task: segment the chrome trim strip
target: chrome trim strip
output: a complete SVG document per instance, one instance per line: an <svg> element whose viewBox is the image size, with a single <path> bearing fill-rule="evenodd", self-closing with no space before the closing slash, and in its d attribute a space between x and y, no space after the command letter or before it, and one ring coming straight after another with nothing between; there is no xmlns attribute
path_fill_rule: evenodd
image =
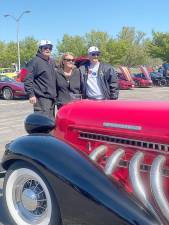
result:
<svg viewBox="0 0 169 225"><path fill-rule="evenodd" d="M142 130L142 127L140 126L135 125L123 124L117 123L103 122L103 127L114 128L118 128L132 130Z"/></svg>
<svg viewBox="0 0 169 225"><path fill-rule="evenodd" d="M119 137L106 135L102 134L79 131L79 138L81 139L100 142L100 141L104 143L117 144L121 145L123 147L137 148L138 149L147 151L145 150L156 152L163 154L169 154L169 144L164 144L151 142L134 139L131 139Z"/></svg>
<svg viewBox="0 0 169 225"><path fill-rule="evenodd" d="M112 154L108 159L105 166L104 171L106 175L111 175L117 167L121 158L124 154L125 152L124 150L119 148L120 149L118 149L112 153Z"/></svg>
<svg viewBox="0 0 169 225"><path fill-rule="evenodd" d="M92 151L89 155L89 158L94 161L97 162L98 159L105 154L107 150L107 146L103 145L101 145L99 146Z"/></svg>
<svg viewBox="0 0 169 225"><path fill-rule="evenodd" d="M162 169L166 161L166 160L165 156L159 155L161 156L156 157L152 164L151 170L150 173L150 182L153 195L161 211L165 218L169 221L169 203L164 193L163 188L163 182L161 174L162 174Z"/></svg>

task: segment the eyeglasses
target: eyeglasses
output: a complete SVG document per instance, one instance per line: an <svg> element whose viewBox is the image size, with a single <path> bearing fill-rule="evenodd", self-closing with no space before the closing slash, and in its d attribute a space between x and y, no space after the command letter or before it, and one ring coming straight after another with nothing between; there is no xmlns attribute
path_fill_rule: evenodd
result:
<svg viewBox="0 0 169 225"><path fill-rule="evenodd" d="M100 55L99 51L98 53L90 53L91 56L100 56Z"/></svg>
<svg viewBox="0 0 169 225"><path fill-rule="evenodd" d="M74 59L72 59L64 58L63 60L67 62L74 62Z"/></svg>
<svg viewBox="0 0 169 225"><path fill-rule="evenodd" d="M48 50L52 51L52 47L50 45L47 45L42 47L44 50L50 49Z"/></svg>

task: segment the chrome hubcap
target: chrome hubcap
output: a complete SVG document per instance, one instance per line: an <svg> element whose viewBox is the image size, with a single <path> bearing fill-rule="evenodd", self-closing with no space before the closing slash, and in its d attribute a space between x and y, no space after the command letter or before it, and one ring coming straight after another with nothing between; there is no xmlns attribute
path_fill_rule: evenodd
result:
<svg viewBox="0 0 169 225"><path fill-rule="evenodd" d="M8 99L11 97L11 93L9 89L5 89L4 92L4 96L7 100Z"/></svg>
<svg viewBox="0 0 169 225"><path fill-rule="evenodd" d="M22 194L22 198L21 196L22 200L23 206L30 211L32 211L36 209L38 205L37 203L38 203L36 194L33 190L27 189L25 189Z"/></svg>
<svg viewBox="0 0 169 225"><path fill-rule="evenodd" d="M15 193L14 191L13 199L15 207L20 214L22 218L24 218L25 221L40 221L45 217L47 209L47 201L45 193L40 183L37 181L33 179L26 179L28 180L23 179L18 182L15 188Z"/></svg>

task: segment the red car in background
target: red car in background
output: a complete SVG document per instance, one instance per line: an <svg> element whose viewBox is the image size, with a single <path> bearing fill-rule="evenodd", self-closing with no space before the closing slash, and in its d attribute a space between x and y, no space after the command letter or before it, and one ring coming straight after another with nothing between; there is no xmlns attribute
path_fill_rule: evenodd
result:
<svg viewBox="0 0 169 225"><path fill-rule="evenodd" d="M77 57L75 60L75 64L78 68L83 65L88 65L90 61L89 61L88 57L84 56L80 56L82 57Z"/></svg>
<svg viewBox="0 0 169 225"><path fill-rule="evenodd" d="M152 87L153 83L151 79L150 75L146 67L142 66L140 66L139 69L139 73L135 74L132 74L132 77L135 83L135 86L138 87Z"/></svg>
<svg viewBox="0 0 169 225"><path fill-rule="evenodd" d="M119 88L125 90L131 89L135 87L134 82L132 79L132 78L129 71L128 71L127 67L121 66L120 66L117 72L118 80L119 84Z"/></svg>
<svg viewBox="0 0 169 225"><path fill-rule="evenodd" d="M1 77L0 75L0 97L1 95L3 99L7 100L11 100L15 98L16 97L26 97L26 93L24 89L24 84L6 76L2 75Z"/></svg>

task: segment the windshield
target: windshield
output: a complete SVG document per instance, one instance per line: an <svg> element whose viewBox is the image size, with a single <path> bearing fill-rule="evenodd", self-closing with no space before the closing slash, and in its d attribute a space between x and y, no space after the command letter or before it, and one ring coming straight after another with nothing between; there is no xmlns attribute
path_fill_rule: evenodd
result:
<svg viewBox="0 0 169 225"><path fill-rule="evenodd" d="M6 76L0 76L0 81L3 82L15 82L15 80Z"/></svg>

